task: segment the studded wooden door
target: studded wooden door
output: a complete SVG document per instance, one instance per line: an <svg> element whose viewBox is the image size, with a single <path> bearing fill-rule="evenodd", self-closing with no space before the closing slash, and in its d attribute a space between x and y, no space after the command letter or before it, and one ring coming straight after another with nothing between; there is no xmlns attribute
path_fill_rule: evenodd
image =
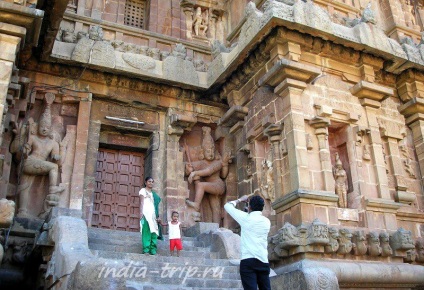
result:
<svg viewBox="0 0 424 290"><path fill-rule="evenodd" d="M127 231L139 231L140 206L140 200L138 193L143 183L144 167L144 153L105 149L99 149L97 162L95 186L95 194L92 219L92 227L102 228Z"/></svg>

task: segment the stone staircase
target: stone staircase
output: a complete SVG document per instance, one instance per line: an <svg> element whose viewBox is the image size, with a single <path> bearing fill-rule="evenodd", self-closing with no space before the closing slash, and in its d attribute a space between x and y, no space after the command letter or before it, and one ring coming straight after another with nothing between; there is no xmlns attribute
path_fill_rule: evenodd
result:
<svg viewBox="0 0 424 290"><path fill-rule="evenodd" d="M127 232L93 228L88 228L88 235L89 248L96 257L124 262L126 268L121 270L121 274L125 274L126 289L131 290L183 290L206 289L212 290L223 289L243 289L241 282L237 265L226 259L216 259L216 253L211 252L210 248L196 238L190 237L183 237L183 249L180 253L180 257L170 256L169 251L169 241L167 235L163 241L158 241L158 252L156 256L142 254L141 235L137 232ZM112 270L105 269L103 275L112 275Z"/></svg>

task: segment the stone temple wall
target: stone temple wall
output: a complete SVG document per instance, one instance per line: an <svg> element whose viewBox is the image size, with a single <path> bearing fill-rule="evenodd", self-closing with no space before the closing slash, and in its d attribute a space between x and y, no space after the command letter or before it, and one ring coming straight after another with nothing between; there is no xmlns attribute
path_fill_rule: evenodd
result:
<svg viewBox="0 0 424 290"><path fill-rule="evenodd" d="M238 225L222 211L222 203L248 193L260 194L266 201L264 213L272 222L269 244L269 256L278 275L273 282L303 285L299 289L375 288L412 287L424 284L423 278L423 144L424 44L420 32L423 28L423 2L402 0L379 1L269 0L252 2L239 1L163 1L148 1L149 18L144 27L135 27L125 24L125 7L111 0L105 8L102 1L55 2L64 15L47 15L50 27L43 32L42 52L24 46L17 62L19 41L12 37L8 47L7 74L3 79L8 88L2 96L5 114L2 122L1 197L17 201L16 210L26 218L44 217L56 206L79 210L88 226L92 226L98 198L94 193L102 180L97 179L98 153L100 149L123 150L144 154L143 174L155 177L155 189L162 198L161 216L167 220L173 210L179 211L181 220L189 226L201 221L214 222L236 231ZM37 171L26 161L29 157L49 162L39 163L49 167L59 159L49 146L57 146L61 155L57 181L51 181L50 170ZM53 127L48 136L38 131L45 108L50 107ZM47 155L34 154L34 144L45 144ZM35 200L22 210L22 191ZM21 181L22 173L36 178L29 186ZM206 182L213 185L203 192ZM15 9L22 13L32 8ZM375 269L383 269L383 276Z"/></svg>

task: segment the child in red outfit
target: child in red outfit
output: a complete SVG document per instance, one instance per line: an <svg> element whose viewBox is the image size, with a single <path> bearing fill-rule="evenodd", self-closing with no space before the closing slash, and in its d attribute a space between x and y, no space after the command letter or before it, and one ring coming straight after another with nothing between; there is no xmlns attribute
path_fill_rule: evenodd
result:
<svg viewBox="0 0 424 290"><path fill-rule="evenodd" d="M180 256L180 251L183 249L182 244L182 232L181 228L182 228L181 224L178 219L179 219L179 213L175 211L173 211L171 216L172 220L166 224L160 223L164 226L168 226L169 227L169 231L170 251L172 257L174 254L174 250L176 247L177 251L177 256Z"/></svg>

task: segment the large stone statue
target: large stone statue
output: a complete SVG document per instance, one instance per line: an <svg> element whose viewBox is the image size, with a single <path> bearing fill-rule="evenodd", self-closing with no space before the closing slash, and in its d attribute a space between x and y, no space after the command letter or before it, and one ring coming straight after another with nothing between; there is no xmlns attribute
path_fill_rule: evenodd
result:
<svg viewBox="0 0 424 290"><path fill-rule="evenodd" d="M46 101L46 107L40 119L38 126L38 131L34 130L30 128L30 133L27 142L20 148L22 140L22 132L16 132L15 139L11 147L11 153L23 153L16 156L23 162L21 180L18 188L19 202L18 216L23 217L28 216L28 205L31 192L35 188L32 188L35 176L48 175L49 179L49 185L48 194L45 199L45 204L50 205L44 207L44 211L56 205L58 200L58 194L64 191L63 187L57 185L58 180L59 166L61 163L61 149L58 142L53 139L51 124L51 106L55 98L55 94L46 93L45 97ZM33 123L30 127L34 127Z"/></svg>
<svg viewBox="0 0 424 290"><path fill-rule="evenodd" d="M191 162L189 161L186 166L186 175L188 175L188 183L194 183L195 191L195 201L186 200L187 205L193 208L197 211L200 211L200 207L205 193L209 193L209 201L212 214L212 221L219 224L221 217L221 197L225 192L225 184L223 180L228 174L228 165L230 158L230 154L228 154L221 159L220 154L215 149L214 141L211 135L211 128L207 127L202 127L203 134L202 147L199 158L199 161Z"/></svg>
<svg viewBox="0 0 424 290"><path fill-rule="evenodd" d="M335 181L335 193L339 196L338 205L339 207L343 208L347 208L347 187L346 183L347 177L346 171L343 168L343 166L338 153L336 153L336 163L333 169L333 174Z"/></svg>

